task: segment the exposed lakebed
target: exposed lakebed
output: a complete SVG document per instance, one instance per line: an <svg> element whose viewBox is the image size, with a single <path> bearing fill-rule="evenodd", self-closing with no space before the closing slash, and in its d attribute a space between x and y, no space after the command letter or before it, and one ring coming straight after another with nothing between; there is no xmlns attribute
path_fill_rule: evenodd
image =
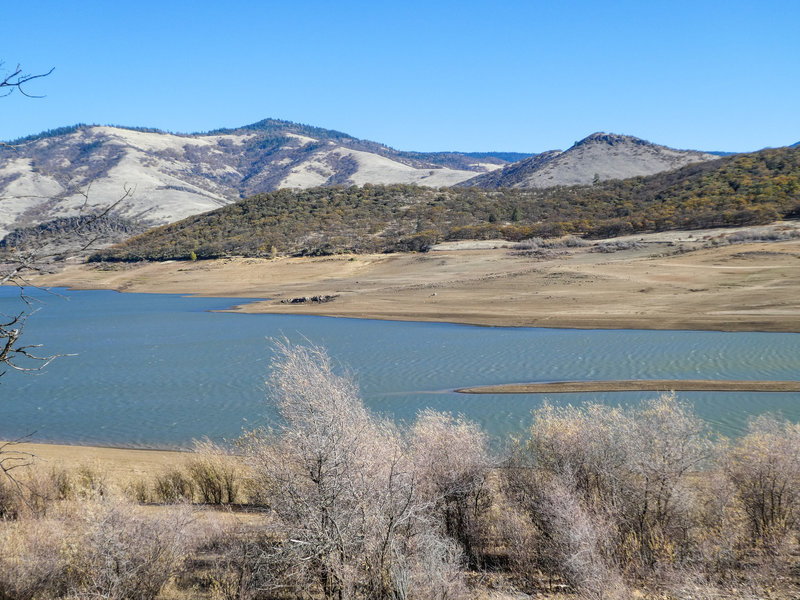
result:
<svg viewBox="0 0 800 600"><path fill-rule="evenodd" d="M792 380L800 378L800 334L672 331L489 328L447 324L362 320L304 316L239 314L218 312L247 300L60 289L57 296L35 290L39 310L29 321L24 334L27 343L43 345L40 354L76 354L57 359L37 376L10 371L0 379L0 438L12 438L34 432L35 440L138 447L186 447L194 437L235 438L243 429L269 423L274 416L264 381L268 378L272 338L324 345L343 372L349 370L359 383L365 402L371 409L407 421L424 407L460 412L482 424L494 437L521 431L530 418L530 411L548 398L557 405L595 400L613 404L634 402L656 395L652 392L601 392L554 394L457 394L455 388L528 382L653 379ZM679 397L695 404L698 414L727 436L741 432L749 416L775 410L794 420L800 419L800 392L680 392ZM19 308L18 290L0 287L0 310L8 315Z"/></svg>

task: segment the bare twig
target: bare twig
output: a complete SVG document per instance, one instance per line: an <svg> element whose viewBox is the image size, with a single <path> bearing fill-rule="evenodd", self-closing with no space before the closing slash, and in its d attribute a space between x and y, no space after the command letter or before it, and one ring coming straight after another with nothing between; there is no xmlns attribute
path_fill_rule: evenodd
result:
<svg viewBox="0 0 800 600"><path fill-rule="evenodd" d="M0 82L0 89L4 93L0 93L0 97L7 96L11 94L15 89L25 96L32 98L39 98L44 97L27 93L23 86L33 80L45 77L51 74L55 70L52 68L45 73L35 74L34 75L23 73L20 65L17 65L13 72L5 76Z"/></svg>

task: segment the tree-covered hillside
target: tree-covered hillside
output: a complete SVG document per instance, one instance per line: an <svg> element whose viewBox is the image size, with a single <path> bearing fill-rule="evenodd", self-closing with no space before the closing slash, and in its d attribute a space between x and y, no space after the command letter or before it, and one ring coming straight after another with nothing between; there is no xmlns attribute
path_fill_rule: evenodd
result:
<svg viewBox="0 0 800 600"><path fill-rule="evenodd" d="M311 254L426 250L431 244L445 240L502 238L512 240L572 233L593 237L604 237L636 232L756 224L800 215L800 148L781 148L727 157L652 176L605 182L590 186L559 187L540 190L431 189L405 185L318 188L301 191L284 190L253 196L240 202L151 231L94 256L94 260L155 260L217 257L227 255L264 256L276 254Z"/></svg>

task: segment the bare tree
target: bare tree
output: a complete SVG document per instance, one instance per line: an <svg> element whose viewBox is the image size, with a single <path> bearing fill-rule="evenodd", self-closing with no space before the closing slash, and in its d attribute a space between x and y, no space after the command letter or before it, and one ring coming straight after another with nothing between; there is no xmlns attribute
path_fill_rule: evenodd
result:
<svg viewBox="0 0 800 600"><path fill-rule="evenodd" d="M426 503L419 497L417 473L404 436L396 426L367 412L351 379L335 374L326 351L317 347L299 347L279 343L271 381L272 396L284 422L274 431L252 432L245 442L246 453L259 485L259 494L277 517L275 558L284 564L287 556L294 568L287 573L282 585L331 598L415 598L426 580L432 587L441 586L451 576L443 576L432 584L431 575L459 562L449 546L422 540L421 534L438 536Z"/></svg>
<svg viewBox="0 0 800 600"><path fill-rule="evenodd" d="M28 373L41 372L52 360L62 355L40 353L41 344L29 343L23 337L27 320L37 309L35 299L24 290L30 286L29 276L49 270L54 263L73 255L79 255L103 240L115 226L111 218L115 209L133 194L133 187L125 187L120 197L97 210L88 212L90 185L81 194L84 200L76 217L56 220L58 227L33 228L33 232L16 232L17 236L8 236L0 242L0 286L17 286L22 306L9 313L0 312L0 378L9 370ZM23 485L14 477L13 470L29 463L34 455L19 450L18 443L26 437L0 445L0 475L11 481L18 491L23 492ZM53 70L33 75L24 73L19 65L11 72L0 76L0 98L16 91L28 97L40 97L28 93L25 86L32 81L50 75ZM15 147L0 142L0 151L17 152Z"/></svg>

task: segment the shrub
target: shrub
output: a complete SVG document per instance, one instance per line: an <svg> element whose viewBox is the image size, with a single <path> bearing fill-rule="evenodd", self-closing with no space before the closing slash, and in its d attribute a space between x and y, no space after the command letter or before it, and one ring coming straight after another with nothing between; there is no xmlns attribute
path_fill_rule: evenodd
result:
<svg viewBox="0 0 800 600"><path fill-rule="evenodd" d="M489 456L487 435L479 426L460 417L455 418L448 413L441 413L428 409L420 413L411 430L411 446L422 498L431 505L444 533L459 543L470 563L476 567L480 561L480 549L484 546L485 518L491 504L490 491L487 480L493 461Z"/></svg>
<svg viewBox="0 0 800 600"><path fill-rule="evenodd" d="M176 468L172 468L156 476L154 483L154 494L157 501L168 504L186 502L192 502L195 494L193 482L185 475L183 471Z"/></svg>
<svg viewBox="0 0 800 600"><path fill-rule="evenodd" d="M795 530L800 520L800 425L778 420L772 416L762 416L751 421L748 434L744 437L728 452L724 462L726 471L746 514L751 546L762 546L771 551L777 551L787 534Z"/></svg>
<svg viewBox="0 0 800 600"><path fill-rule="evenodd" d="M188 464L188 472L196 490L203 502L213 504L227 504L235 502L239 493L240 481L239 469L227 450L209 440L195 442L195 450Z"/></svg>
<svg viewBox="0 0 800 600"><path fill-rule="evenodd" d="M71 579L68 564L62 552L64 542L71 533L64 519L24 519L13 523L5 522L0 529L0 598L7 600L24 600L40 598L62 598L70 588Z"/></svg>
<svg viewBox="0 0 800 600"><path fill-rule="evenodd" d="M183 507L175 507L157 515L145 514L125 502L114 500L88 501L80 507L77 543L68 549L69 565L73 579L72 584L78 593L116 600L135 598L139 600L154 600L187 556L190 546L188 531L190 513Z"/></svg>
<svg viewBox="0 0 800 600"><path fill-rule="evenodd" d="M534 421L521 465L507 471L508 489L530 516L537 528L554 540L554 533L570 521L577 524L584 518L596 520L598 531L606 531L613 539L604 546L605 564L611 565L616 561L634 575L646 576L655 569L671 568L696 551L696 542L692 537L695 513L700 502L696 476L711 451L710 439L702 423L685 404L678 402L673 395L664 395L633 409L614 408L592 403L582 408L545 406L534 413ZM570 561L563 558L544 557L546 568L557 568L568 581L581 580L568 572ZM564 499L563 507L572 506L573 517L555 514L547 498L554 494ZM555 557L559 557L564 547L586 555L587 550L571 544L556 546ZM598 541L604 537L592 533Z"/></svg>
<svg viewBox="0 0 800 600"><path fill-rule="evenodd" d="M27 518L4 526L0 531L0 599L65 598L106 598L110 600L150 600L155 598L180 566L191 546L187 532L190 516L182 506L155 514L142 512L126 502L107 497L83 499L63 504L45 518Z"/></svg>

